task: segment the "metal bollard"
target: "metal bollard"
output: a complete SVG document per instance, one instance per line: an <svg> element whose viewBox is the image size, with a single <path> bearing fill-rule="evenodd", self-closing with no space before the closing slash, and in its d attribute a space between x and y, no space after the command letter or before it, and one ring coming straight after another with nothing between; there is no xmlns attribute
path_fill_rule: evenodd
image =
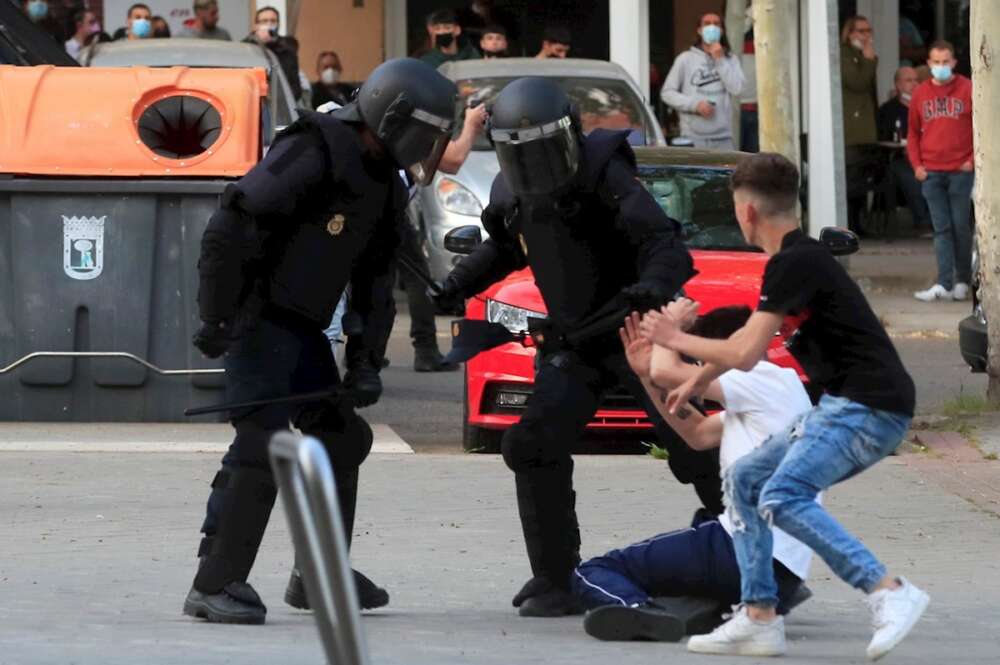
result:
<svg viewBox="0 0 1000 665"><path fill-rule="evenodd" d="M362 628L359 604L350 565L336 493L333 472L325 449L315 438L297 436L289 432L279 432L272 437L269 447L270 461L282 495L298 559L303 567L302 576L329 665L369 665L368 647Z"/></svg>

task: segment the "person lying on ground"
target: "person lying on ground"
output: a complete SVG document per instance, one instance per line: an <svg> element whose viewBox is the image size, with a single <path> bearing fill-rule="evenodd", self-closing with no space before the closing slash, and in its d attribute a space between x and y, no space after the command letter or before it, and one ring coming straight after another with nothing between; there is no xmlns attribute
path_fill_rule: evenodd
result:
<svg viewBox="0 0 1000 665"><path fill-rule="evenodd" d="M740 596L740 576L731 535L733 525L726 515L697 518L690 528L671 531L587 561L577 568L573 577L574 592L589 611L583 623L587 633L599 639L676 641L692 631L708 632L718 623L719 609L738 603ZM772 432L778 431L812 406L795 369L782 368L762 358L749 372L729 371L710 383L703 396L724 406L724 411L706 416L691 408L683 415L670 414L662 402L666 391L682 383L699 371L697 366L684 362L676 352L650 343L639 335L640 316L633 312L620 331L628 362L669 424L693 450L719 449L722 472L735 461L763 444ZM782 612L811 595L804 586L812 554L807 548L776 528L773 569L781 587ZM691 334L722 340L743 326L752 311L746 306L723 307L697 318L698 303L683 299L671 303L667 309L691 328ZM682 603L679 610L655 598L682 596L704 599L708 603ZM701 619L693 626L688 612L701 613Z"/></svg>

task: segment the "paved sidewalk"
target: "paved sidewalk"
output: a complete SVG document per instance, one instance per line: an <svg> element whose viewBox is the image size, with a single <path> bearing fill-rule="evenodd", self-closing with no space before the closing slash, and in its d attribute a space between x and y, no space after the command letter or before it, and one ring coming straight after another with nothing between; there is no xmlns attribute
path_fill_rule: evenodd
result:
<svg viewBox="0 0 1000 665"><path fill-rule="evenodd" d="M256 663L320 664L323 660L312 616L289 608L280 602L292 555L282 508L277 507L252 579L270 609L266 627L210 626L183 617L179 610L195 568L196 532L217 454L20 453L0 453L0 501L4 507L0 548L0 665L39 663L93 665ZM682 645L598 643L582 633L579 618L535 620L517 618L508 602L528 574L515 510L511 475L497 456L373 455L364 468L354 564L390 590L393 603L363 620L376 664L424 665L561 663L606 665L715 663L724 661L687 654ZM890 459L829 493L828 506L896 570L927 589L933 598L927 617L886 662L925 665L996 664L1000 646L996 609L1000 603L1000 519L947 492L913 463L921 456L910 454ZM665 464L649 457L578 457L576 474L585 556L686 524L694 507L693 493L671 480ZM860 595L833 578L822 563L816 563L810 584L816 595L789 619L789 663L862 663L870 628Z"/></svg>

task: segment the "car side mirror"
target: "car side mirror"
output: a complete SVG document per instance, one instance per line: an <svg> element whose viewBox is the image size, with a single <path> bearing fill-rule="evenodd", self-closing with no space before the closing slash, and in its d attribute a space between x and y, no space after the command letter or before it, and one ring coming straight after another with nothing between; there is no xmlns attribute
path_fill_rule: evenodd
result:
<svg viewBox="0 0 1000 665"><path fill-rule="evenodd" d="M834 256L844 256L852 254L858 251L860 246L860 242L858 236L852 231L839 227L826 227L821 230L819 239Z"/></svg>
<svg viewBox="0 0 1000 665"><path fill-rule="evenodd" d="M444 247L449 251L458 254L467 255L472 253L483 243L481 228L475 225L465 225L451 230L444 236Z"/></svg>

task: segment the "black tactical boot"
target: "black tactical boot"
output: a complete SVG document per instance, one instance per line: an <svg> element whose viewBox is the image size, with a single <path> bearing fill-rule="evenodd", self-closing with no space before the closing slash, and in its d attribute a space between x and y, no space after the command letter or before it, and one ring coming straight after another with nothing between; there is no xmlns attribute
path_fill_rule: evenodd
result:
<svg viewBox="0 0 1000 665"><path fill-rule="evenodd" d="M446 363L440 351L436 348L415 348L414 369L417 372L451 372L459 369L459 365L454 363Z"/></svg>
<svg viewBox="0 0 1000 665"><path fill-rule="evenodd" d="M557 587L548 579L544 577L534 577L526 583L512 601L514 606L519 608L519 615L525 617L557 617L582 614L583 608L575 597L568 591Z"/></svg>
<svg viewBox="0 0 1000 665"><path fill-rule="evenodd" d="M389 595L387 591L381 588L360 572L352 569L355 584L361 610L375 609L386 606L389 601ZM295 608L305 610L311 609L299 569L293 568L285 593L285 602Z"/></svg>
<svg viewBox="0 0 1000 665"><path fill-rule="evenodd" d="M184 614L194 617L204 619L211 623L244 624L264 624L267 610L255 590L246 582L231 582L216 593L205 593L191 587L183 606Z"/></svg>
<svg viewBox="0 0 1000 665"><path fill-rule="evenodd" d="M595 638L606 641L646 641L677 642L685 636L686 628L684 620L665 611L662 607L650 602L637 606L609 605L595 608L586 613L583 624L585 632Z"/></svg>

